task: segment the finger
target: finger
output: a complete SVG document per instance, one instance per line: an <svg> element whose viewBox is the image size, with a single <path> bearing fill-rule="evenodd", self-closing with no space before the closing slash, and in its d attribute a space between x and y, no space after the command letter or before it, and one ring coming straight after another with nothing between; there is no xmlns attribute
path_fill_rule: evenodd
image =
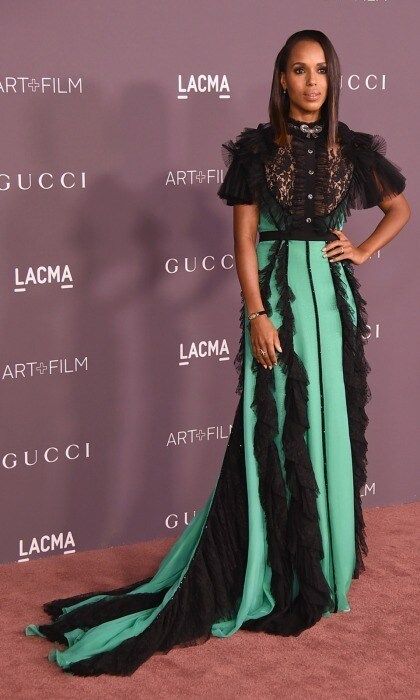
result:
<svg viewBox="0 0 420 700"><path fill-rule="evenodd" d="M336 258L341 255L345 257L347 257L350 251L350 247L346 246L339 246L338 249L333 250L329 252L329 255L327 252L327 258L331 259L332 258Z"/></svg>
<svg viewBox="0 0 420 700"><path fill-rule="evenodd" d="M277 360L274 343L273 341L268 347L269 360L269 364L272 366L277 364Z"/></svg>
<svg viewBox="0 0 420 700"><path fill-rule="evenodd" d="M257 353L254 356L256 360L258 363L259 364L265 368L266 368L266 365L263 360L263 356L261 354Z"/></svg>
<svg viewBox="0 0 420 700"><path fill-rule="evenodd" d="M267 349L264 344L265 343L259 343L257 342L254 355L258 362L265 368L267 368ZM264 354L259 350L263 350L266 354Z"/></svg>
<svg viewBox="0 0 420 700"><path fill-rule="evenodd" d="M348 254L346 253L344 253L337 256L329 258L329 262L337 262L344 259L348 258Z"/></svg>
<svg viewBox="0 0 420 700"><path fill-rule="evenodd" d="M266 369L267 369L266 359L267 355L262 355L260 352L259 355L259 361L262 366Z"/></svg>
<svg viewBox="0 0 420 700"><path fill-rule="evenodd" d="M253 355L256 361L261 365L265 367L265 363L263 358L264 356L257 350L256 349L253 353Z"/></svg>
<svg viewBox="0 0 420 700"><path fill-rule="evenodd" d="M272 367L273 362L272 358L273 352L272 343L263 340L260 346L262 350L266 353L262 355L265 366L271 369Z"/></svg>
<svg viewBox="0 0 420 700"><path fill-rule="evenodd" d="M265 344L262 348L265 352L264 356L263 354L262 356L265 363L265 368L273 369L272 368L273 363L272 358L272 351L269 344Z"/></svg>
<svg viewBox="0 0 420 700"><path fill-rule="evenodd" d="M267 344L267 348L268 354L269 359L268 364L276 365L278 364L278 360L276 352L282 352L282 349L279 336L277 331L270 340Z"/></svg>
<svg viewBox="0 0 420 700"><path fill-rule="evenodd" d="M259 341L258 339L254 338L252 342L253 355L260 365L261 364L266 369L266 359L267 355L263 355L259 350L266 350L265 346L264 341Z"/></svg>
<svg viewBox="0 0 420 700"><path fill-rule="evenodd" d="M335 241L328 244L323 248L323 252L333 252L337 250L341 250L341 248L346 247L343 241Z"/></svg>
<svg viewBox="0 0 420 700"><path fill-rule="evenodd" d="M323 252L328 252L326 251L330 250L338 245L342 245L343 244L339 241L332 241L330 242L326 242L322 249Z"/></svg>

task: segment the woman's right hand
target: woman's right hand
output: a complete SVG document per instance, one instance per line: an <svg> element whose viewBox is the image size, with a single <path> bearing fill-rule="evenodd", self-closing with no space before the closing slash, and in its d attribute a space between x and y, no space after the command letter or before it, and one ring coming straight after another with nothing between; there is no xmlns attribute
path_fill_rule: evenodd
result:
<svg viewBox="0 0 420 700"><path fill-rule="evenodd" d="M260 315L249 321L252 350L255 359L265 368L272 369L272 366L277 364L276 350L282 351L278 332L271 320L265 315ZM263 350L266 354L262 354L259 350Z"/></svg>

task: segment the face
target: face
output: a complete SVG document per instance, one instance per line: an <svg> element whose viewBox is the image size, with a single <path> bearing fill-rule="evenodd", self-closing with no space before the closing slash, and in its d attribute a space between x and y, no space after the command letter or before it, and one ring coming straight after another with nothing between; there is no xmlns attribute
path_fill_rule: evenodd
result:
<svg viewBox="0 0 420 700"><path fill-rule="evenodd" d="M320 109L326 98L328 89L327 66L323 49L319 43L312 41L302 40L295 45L290 54L286 72L281 74L281 89L287 88L290 100L290 116L299 119L310 118L315 121L320 115Z"/></svg>

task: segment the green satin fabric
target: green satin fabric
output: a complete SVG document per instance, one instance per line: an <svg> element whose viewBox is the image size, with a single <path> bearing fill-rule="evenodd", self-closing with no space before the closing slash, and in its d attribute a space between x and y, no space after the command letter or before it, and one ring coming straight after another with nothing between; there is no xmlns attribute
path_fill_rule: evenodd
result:
<svg viewBox="0 0 420 700"><path fill-rule="evenodd" d="M354 499L351 451L342 363L342 338L341 325L330 268L332 264L337 265L346 290L354 321L356 321L356 307L341 263L332 263L322 256L323 241L303 241L293 240L289 242L288 267L288 280L295 297L292 306L295 322L294 349L303 361L309 378L308 395L308 415L310 426L306 438L319 490L317 504L324 551L322 569L331 588L336 588L339 612L350 610L347 596L355 563ZM73 663L116 647L127 638L141 634L174 594L188 567L200 538L214 495L214 488L206 502L166 554L152 580L125 595L141 592L156 592L170 586L161 604L151 609L106 622L86 631L79 629L66 633L70 648L63 650L53 649L49 655L50 660L65 668ZM253 433L256 417L251 407L255 386L255 376L251 369L252 356L249 329L245 323L244 430L245 464L248 498L249 528L248 560L242 598L235 619L215 622L212 628L213 636L226 637L238 630L244 621L268 614L275 606L270 590L271 570L267 562L266 524L258 489L258 467L253 451ZM283 463L281 438L284 416L285 375L280 364L269 370L275 373L275 395L279 420L278 450ZM270 290L273 312L271 319L277 328L282 321L276 308L278 297L273 273ZM272 241L264 241L257 244L257 256L260 269L266 265ZM321 416L319 356L321 360L324 404L326 465L323 458L323 434ZM64 609L67 611L109 596L96 596ZM25 631L27 635L42 635L37 625L29 625ZM314 304L307 261L308 252L317 308ZM315 310L319 315L320 347L318 347ZM299 589L295 578L294 593Z"/></svg>

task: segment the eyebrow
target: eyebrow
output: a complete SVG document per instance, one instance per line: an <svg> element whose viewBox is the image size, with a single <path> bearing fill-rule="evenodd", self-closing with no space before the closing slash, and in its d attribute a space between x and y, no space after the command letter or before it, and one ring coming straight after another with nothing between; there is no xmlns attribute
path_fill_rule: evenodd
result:
<svg viewBox="0 0 420 700"><path fill-rule="evenodd" d="M291 65L298 65L296 64L306 65L305 62L298 61ZM317 65L325 65L326 63L326 61L323 61L316 64Z"/></svg>

